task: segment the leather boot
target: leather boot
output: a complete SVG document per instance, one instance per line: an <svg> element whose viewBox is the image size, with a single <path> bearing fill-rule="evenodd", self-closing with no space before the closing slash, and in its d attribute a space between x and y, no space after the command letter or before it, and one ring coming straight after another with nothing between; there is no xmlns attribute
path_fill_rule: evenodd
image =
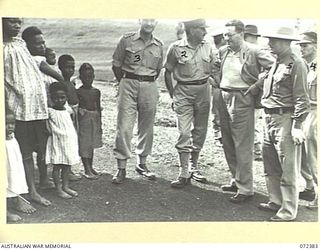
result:
<svg viewBox="0 0 320 250"><path fill-rule="evenodd" d="M113 184L121 184L123 183L126 176L126 169L118 169L115 175L113 176L112 181Z"/></svg>
<svg viewBox="0 0 320 250"><path fill-rule="evenodd" d="M202 174L198 169L197 165L199 157L199 152L192 152L191 155L191 167L190 165L191 178L196 181L203 183L206 183L207 181L206 177L203 175Z"/></svg>

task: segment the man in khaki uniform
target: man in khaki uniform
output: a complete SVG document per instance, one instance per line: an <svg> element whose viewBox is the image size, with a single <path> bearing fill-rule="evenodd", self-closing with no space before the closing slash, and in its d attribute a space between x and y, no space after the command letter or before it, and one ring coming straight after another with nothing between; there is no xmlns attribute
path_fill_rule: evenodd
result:
<svg viewBox="0 0 320 250"><path fill-rule="evenodd" d="M173 98L174 108L178 118L178 127L180 134L176 147L178 151L180 159L180 172L177 180L171 182L171 186L175 188L181 188L190 183L191 177L200 182L205 182L206 179L200 172L197 165L200 151L203 146L206 137L210 104L210 86L208 79L211 73L215 57L212 50L212 46L203 40L206 33L206 27L205 20L201 19L189 21L184 22L186 34L187 37L177 42L173 45L168 53L165 68L165 82L171 98ZM172 73L177 85L173 89L172 78ZM191 165L188 170L190 158L191 158Z"/></svg>
<svg viewBox="0 0 320 250"><path fill-rule="evenodd" d="M156 19L141 19L140 22L140 28L138 32L131 32L126 34L121 38L113 55L113 71L119 83L118 110L116 139L114 153L117 163L118 170L112 179L112 183L119 184L124 181L126 174L126 167L127 159L131 157L130 149L130 145L133 134L133 129L136 117L138 113L138 139L136 151L137 157L137 162L136 171L151 180L155 179L154 173L150 172L146 165L146 158L151 152L153 140L153 127L158 97L158 91L156 81L162 67L163 57L163 45L161 41L152 35L157 23Z"/></svg>
<svg viewBox="0 0 320 250"><path fill-rule="evenodd" d="M307 77L308 87L308 91L310 103L310 111L305 120L303 124L303 128L306 138L303 146L302 157L301 173L306 182L306 189L299 193L299 198L305 200L309 201L307 208L318 208L318 200L316 191L316 187L318 183L317 172L317 72L317 33L312 31L308 31L303 33L303 37L301 41L299 41L302 56L308 66L308 73Z"/></svg>
<svg viewBox="0 0 320 250"><path fill-rule="evenodd" d="M305 138L302 128L302 123L308 113L309 103L307 92L307 68L304 61L298 56L293 53L290 47L291 41L299 40L294 35L293 29L286 27L280 27L274 32L264 36L269 38L269 45L271 49L276 55L276 61L268 73L268 76L264 82L263 87L262 103L265 113L264 137L262 151L263 149L263 160L267 187L269 195L269 202L259 204L259 209L274 211L276 214L269 219L276 222L293 220L297 217L299 199L298 180L300 172L301 161L301 145Z"/></svg>

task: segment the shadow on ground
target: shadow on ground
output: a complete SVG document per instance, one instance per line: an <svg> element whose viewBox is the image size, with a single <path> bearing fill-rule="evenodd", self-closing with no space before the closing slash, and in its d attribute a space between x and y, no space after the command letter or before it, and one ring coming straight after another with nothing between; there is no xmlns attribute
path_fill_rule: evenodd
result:
<svg viewBox="0 0 320 250"><path fill-rule="evenodd" d="M252 200L244 204L232 204L228 200L232 193L223 193L218 190L214 191L220 184L211 182L204 184L194 183L181 190L177 190L170 187L170 181L158 177L156 181L149 181L137 175L132 178L129 177L122 185L115 185L111 183L111 174L106 174L94 181L83 179L77 182L72 182L72 187L79 192L79 197L67 200L56 197L53 190L48 190L42 193L44 196L52 201L52 206L47 208L36 205L37 212L31 215L20 214L23 218L22 223L57 223L80 222L137 222L202 221L265 221L274 214L262 211L257 208L257 204L267 200L266 196L256 193ZM315 221L317 212L300 207L300 212L304 217L298 217L296 221Z"/></svg>

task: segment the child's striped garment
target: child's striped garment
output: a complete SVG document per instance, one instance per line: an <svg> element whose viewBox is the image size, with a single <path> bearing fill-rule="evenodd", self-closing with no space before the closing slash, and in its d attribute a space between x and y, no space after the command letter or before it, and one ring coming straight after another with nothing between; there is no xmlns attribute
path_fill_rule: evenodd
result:
<svg viewBox="0 0 320 250"><path fill-rule="evenodd" d="M50 108L48 109L49 117L48 121L51 132L47 142L46 155L46 163L57 164L71 165L79 163L80 158L78 152L79 151L77 134L70 116L70 113L66 110L57 110Z"/></svg>

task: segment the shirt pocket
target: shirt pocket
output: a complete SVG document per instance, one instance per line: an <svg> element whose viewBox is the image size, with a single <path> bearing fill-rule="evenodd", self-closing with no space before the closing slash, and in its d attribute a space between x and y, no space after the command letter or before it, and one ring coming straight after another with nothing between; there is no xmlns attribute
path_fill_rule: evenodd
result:
<svg viewBox="0 0 320 250"><path fill-rule="evenodd" d="M279 81L274 81L273 84L273 89L272 89L275 96L282 96L287 95L290 91L290 85L292 85L291 75L283 75L282 79Z"/></svg>
<svg viewBox="0 0 320 250"><path fill-rule="evenodd" d="M309 97L311 101L317 101L317 82L316 73L312 71L311 70L308 74L308 79L307 77L308 83L308 85Z"/></svg>
<svg viewBox="0 0 320 250"><path fill-rule="evenodd" d="M133 47L127 47L126 50L125 63L129 65L140 65L142 60L142 50L138 50L131 48Z"/></svg>
<svg viewBox="0 0 320 250"><path fill-rule="evenodd" d="M161 69L161 65L162 66L160 62L161 58L160 53L158 53L155 51L145 51L145 65L147 68L156 69L154 70Z"/></svg>
<svg viewBox="0 0 320 250"><path fill-rule="evenodd" d="M178 70L181 75L181 76L186 77L192 77L193 75L193 65L191 61L190 60L186 60L180 59L178 61Z"/></svg>
<svg viewBox="0 0 320 250"><path fill-rule="evenodd" d="M205 74L210 74L212 70L211 58L203 58L202 61L203 66L203 70Z"/></svg>

